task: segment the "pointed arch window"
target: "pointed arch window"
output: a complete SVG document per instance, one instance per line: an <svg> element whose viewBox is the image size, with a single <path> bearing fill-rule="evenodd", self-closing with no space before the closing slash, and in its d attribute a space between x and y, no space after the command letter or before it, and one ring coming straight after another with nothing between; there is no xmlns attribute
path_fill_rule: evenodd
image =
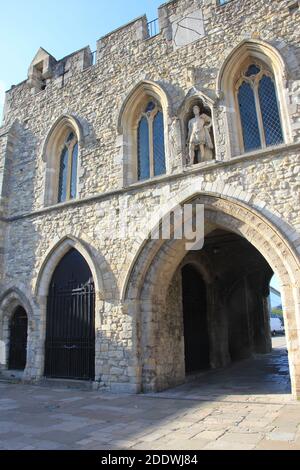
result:
<svg viewBox="0 0 300 470"><path fill-rule="evenodd" d="M264 148L281 144L284 140L280 116L280 112L275 83L273 75L263 65L251 62L243 72L236 85L237 100L240 118L241 131L244 150L249 151Z"/></svg>
<svg viewBox="0 0 300 470"><path fill-rule="evenodd" d="M66 139L62 150L60 155L59 166L58 196L58 201L59 203L76 198L77 194L77 178L78 156L78 142L74 132L69 132Z"/></svg>
<svg viewBox="0 0 300 470"><path fill-rule="evenodd" d="M137 129L137 172L138 180L144 180L152 177L161 175L166 173L165 153L164 130L164 119L162 111L154 101L149 101L146 106L145 109L140 118Z"/></svg>

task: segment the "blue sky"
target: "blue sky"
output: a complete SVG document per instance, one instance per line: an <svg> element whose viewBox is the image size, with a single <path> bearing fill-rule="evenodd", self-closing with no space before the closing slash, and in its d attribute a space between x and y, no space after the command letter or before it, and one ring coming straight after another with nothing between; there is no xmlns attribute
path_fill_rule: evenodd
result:
<svg viewBox="0 0 300 470"><path fill-rule="evenodd" d="M278 290L281 291L281 288L279 280L277 276L275 275L274 275L270 283L272 287L273 287Z"/></svg>
<svg viewBox="0 0 300 470"><path fill-rule="evenodd" d="M165 2L165 0L111 0L107 1L99 0L2 0L1 5L0 53L0 116L2 116L2 107L5 89L26 79L28 67L37 50L41 46L58 59L63 57L87 45L95 51L97 39L116 28L143 14L147 14L149 21L158 16L157 7Z"/></svg>

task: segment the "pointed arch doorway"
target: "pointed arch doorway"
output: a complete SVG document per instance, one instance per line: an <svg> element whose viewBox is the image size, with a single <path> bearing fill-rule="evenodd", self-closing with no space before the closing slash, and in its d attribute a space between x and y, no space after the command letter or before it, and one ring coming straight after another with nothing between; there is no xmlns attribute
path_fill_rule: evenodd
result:
<svg viewBox="0 0 300 470"><path fill-rule="evenodd" d="M9 353L8 370L24 370L26 365L27 349L27 340L28 320L26 312L23 307L19 306L16 309L11 319L10 324L10 334Z"/></svg>
<svg viewBox="0 0 300 470"><path fill-rule="evenodd" d="M93 276L87 263L81 254L75 249L71 249L62 259L55 270L51 279L47 303L46 337L45 354L45 377L85 380L94 380L95 374L95 293Z"/></svg>

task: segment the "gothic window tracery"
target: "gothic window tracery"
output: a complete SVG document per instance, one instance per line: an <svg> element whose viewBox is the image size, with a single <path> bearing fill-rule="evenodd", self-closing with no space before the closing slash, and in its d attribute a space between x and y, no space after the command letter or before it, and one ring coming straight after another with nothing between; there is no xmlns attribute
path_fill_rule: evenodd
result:
<svg viewBox="0 0 300 470"><path fill-rule="evenodd" d="M138 180L144 180L152 177L161 175L166 173L165 153L164 130L164 119L162 111L155 101L150 100L141 114L137 129L137 172Z"/></svg>
<svg viewBox="0 0 300 470"><path fill-rule="evenodd" d="M236 84L236 98L239 112L241 131L244 150L245 152L277 145L283 143L283 133L281 123L279 104L277 98L276 87L273 74L262 64L251 61L244 69Z"/></svg>
<svg viewBox="0 0 300 470"><path fill-rule="evenodd" d="M58 197L58 201L59 203L67 201L75 198L77 194L77 177L78 155L78 142L76 137L74 133L70 132L67 136L60 154L59 165Z"/></svg>

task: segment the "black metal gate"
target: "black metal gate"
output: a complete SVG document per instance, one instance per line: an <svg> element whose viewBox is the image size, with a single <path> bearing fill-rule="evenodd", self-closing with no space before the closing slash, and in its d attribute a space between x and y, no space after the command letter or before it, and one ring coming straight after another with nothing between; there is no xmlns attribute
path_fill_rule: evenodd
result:
<svg viewBox="0 0 300 470"><path fill-rule="evenodd" d="M93 380L95 375L95 330L94 309L95 299L94 284L92 278L83 285L75 285L71 281L63 286L52 283L48 297L47 314L46 348L45 355L45 376L55 378L64 378L86 380Z"/></svg>
<svg viewBox="0 0 300 470"><path fill-rule="evenodd" d="M26 312L22 307L18 307L15 312L11 320L10 325L10 333L9 354L9 358L8 365L9 369L16 370L24 370L26 365L27 345L27 334L28 320Z"/></svg>

